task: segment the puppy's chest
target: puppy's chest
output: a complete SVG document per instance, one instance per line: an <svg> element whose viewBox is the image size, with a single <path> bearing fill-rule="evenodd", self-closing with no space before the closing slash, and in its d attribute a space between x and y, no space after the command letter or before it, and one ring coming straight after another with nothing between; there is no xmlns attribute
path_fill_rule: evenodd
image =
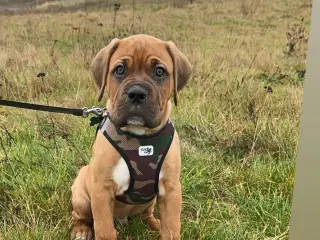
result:
<svg viewBox="0 0 320 240"><path fill-rule="evenodd" d="M129 187L130 179L130 175L128 167L126 164L125 160L122 158L120 158L117 164L114 168L113 172L113 176L112 176L114 181L117 185L117 190L116 194L119 195L123 194L128 188Z"/></svg>
<svg viewBox="0 0 320 240"><path fill-rule="evenodd" d="M125 160L121 157L118 161L117 165L114 167L112 177L117 186L117 190L116 195L119 196L123 195L125 191L129 190L130 180L131 180L130 175L129 168ZM164 195L164 190L163 186L161 182L161 179L163 179L164 172L161 168L158 178L158 186L159 192L157 193L161 196ZM135 163L134 166L138 173L142 174L137 165ZM145 181L148 182L155 183L154 179L149 179L145 178Z"/></svg>

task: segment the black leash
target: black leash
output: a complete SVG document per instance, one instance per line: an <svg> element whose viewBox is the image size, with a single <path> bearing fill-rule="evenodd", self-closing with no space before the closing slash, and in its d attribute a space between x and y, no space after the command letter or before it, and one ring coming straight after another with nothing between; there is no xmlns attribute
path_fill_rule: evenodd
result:
<svg viewBox="0 0 320 240"><path fill-rule="evenodd" d="M83 108L69 108L57 107L45 105L33 104L27 103L0 99L0 105L19 108L35 110L51 112L57 113L70 114L77 116L88 117L91 113L95 114L98 118L96 121L101 119L103 112L107 108L101 108L93 106L93 107L89 109L85 107Z"/></svg>

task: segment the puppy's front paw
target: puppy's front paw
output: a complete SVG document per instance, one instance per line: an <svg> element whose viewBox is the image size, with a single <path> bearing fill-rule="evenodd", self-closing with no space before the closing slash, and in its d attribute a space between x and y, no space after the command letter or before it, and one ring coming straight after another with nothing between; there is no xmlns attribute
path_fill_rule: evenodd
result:
<svg viewBox="0 0 320 240"><path fill-rule="evenodd" d="M71 239L74 240L90 240L94 239L92 238L93 236L91 228L87 225L83 223L84 224L81 224L74 226L73 230L71 234Z"/></svg>
<svg viewBox="0 0 320 240"><path fill-rule="evenodd" d="M160 221L153 216L151 216L142 220L145 225L146 225L149 230L154 231L160 231Z"/></svg>

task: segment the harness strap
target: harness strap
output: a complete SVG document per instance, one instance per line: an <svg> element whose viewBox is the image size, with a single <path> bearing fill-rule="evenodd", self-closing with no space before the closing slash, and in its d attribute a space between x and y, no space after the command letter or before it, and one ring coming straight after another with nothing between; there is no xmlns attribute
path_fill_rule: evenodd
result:
<svg viewBox="0 0 320 240"><path fill-rule="evenodd" d="M156 133L151 135L137 135L127 132L125 132L118 128L113 124L107 115L99 125L99 128L110 143L124 160L128 168L130 175L130 183L128 188L123 195L115 197L116 199L127 204L143 204L152 200L158 193L159 174L164 160L171 145L174 134L174 127L170 119L168 121L165 126Z"/></svg>

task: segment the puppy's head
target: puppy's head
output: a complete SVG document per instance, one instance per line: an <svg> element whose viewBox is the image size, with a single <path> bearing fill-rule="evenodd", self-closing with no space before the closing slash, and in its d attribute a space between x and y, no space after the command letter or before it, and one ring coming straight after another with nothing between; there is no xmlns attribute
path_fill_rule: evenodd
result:
<svg viewBox="0 0 320 240"><path fill-rule="evenodd" d="M170 110L170 98L173 93L174 101L177 106L177 93L186 85L191 73L191 66L185 55L180 52L173 42L165 42L153 37L146 35L135 35L121 40L117 39L113 39L108 46L100 50L92 62L92 69L95 81L100 91L98 100L101 100L105 91L107 91L109 99L107 105L111 120L117 127L122 128L130 126L147 129L154 129L161 126L168 119Z"/></svg>

